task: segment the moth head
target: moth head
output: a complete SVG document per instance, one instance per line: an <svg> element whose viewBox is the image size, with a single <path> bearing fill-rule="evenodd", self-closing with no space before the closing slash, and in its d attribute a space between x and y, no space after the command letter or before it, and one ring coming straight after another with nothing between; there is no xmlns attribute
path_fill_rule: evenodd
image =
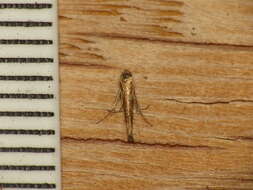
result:
<svg viewBox="0 0 253 190"><path fill-rule="evenodd" d="M131 79L132 77L132 73L130 71L126 70L124 70L121 75L121 79L125 81Z"/></svg>

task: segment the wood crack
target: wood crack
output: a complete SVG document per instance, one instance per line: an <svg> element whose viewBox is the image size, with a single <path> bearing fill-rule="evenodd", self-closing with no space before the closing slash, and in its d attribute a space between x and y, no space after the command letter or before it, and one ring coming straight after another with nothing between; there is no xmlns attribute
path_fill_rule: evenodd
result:
<svg viewBox="0 0 253 190"><path fill-rule="evenodd" d="M67 136L65 136L61 138L61 140L66 141L76 141L80 143L93 143L102 144L100 143L107 144L113 144L130 146L141 147L148 147L172 149L187 149L206 150L221 150L224 148L218 147L214 147L203 145L190 145L171 143L149 143L137 141L130 143L121 139L110 139L92 138L82 138Z"/></svg>
<svg viewBox="0 0 253 190"><path fill-rule="evenodd" d="M235 44L223 43L205 42L198 42L184 41L180 41L169 39L163 39L155 37L143 37L131 35L114 33L96 33L76 32L71 34L76 35L81 35L95 37L106 38L128 40L141 41L145 41L155 43L153 42L162 43L169 43L186 45L199 46L205 46L224 47L245 48L248 48L253 49L253 45L243 45Z"/></svg>
<svg viewBox="0 0 253 190"><path fill-rule="evenodd" d="M104 69L114 69L117 67L108 66L110 65L99 64L87 62L60 62L60 65L69 66L81 66L93 68Z"/></svg>
<svg viewBox="0 0 253 190"><path fill-rule="evenodd" d="M227 141L241 141L239 140L244 141L253 141L253 137L249 136L236 136L222 137L216 136L213 136L209 137L204 137L206 138L215 139Z"/></svg>
<svg viewBox="0 0 253 190"><path fill-rule="evenodd" d="M192 104L207 105L213 105L224 104L239 103L253 103L253 100L238 99L226 101L217 101L209 102L193 101L184 101L176 99L170 98L166 98L165 101L169 101L178 103L183 104Z"/></svg>

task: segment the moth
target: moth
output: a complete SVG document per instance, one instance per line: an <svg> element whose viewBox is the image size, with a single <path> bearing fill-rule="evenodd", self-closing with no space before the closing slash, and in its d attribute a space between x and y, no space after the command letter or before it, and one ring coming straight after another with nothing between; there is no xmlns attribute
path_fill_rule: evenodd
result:
<svg viewBox="0 0 253 190"><path fill-rule="evenodd" d="M130 144L134 142L133 132L134 118L134 113L138 113L149 126L153 126L152 125L145 117L142 112L142 110L146 109L149 107L142 109L140 107L137 98L135 90L135 87L132 73L127 70L125 70L121 73L119 83L119 88L114 102L113 107L111 110L107 110L108 112L101 120L96 123L98 123L102 122L104 120L108 117L115 113L123 112L124 119L126 128L127 140ZM118 104L120 109L118 110L117 111Z"/></svg>

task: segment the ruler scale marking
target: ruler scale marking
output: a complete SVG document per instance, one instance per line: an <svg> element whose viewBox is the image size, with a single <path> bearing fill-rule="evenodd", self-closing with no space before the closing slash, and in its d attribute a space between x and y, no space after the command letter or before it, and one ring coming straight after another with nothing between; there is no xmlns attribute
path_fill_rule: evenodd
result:
<svg viewBox="0 0 253 190"><path fill-rule="evenodd" d="M22 165L24 166L12 165L0 165L0 170L17 170L32 171L53 171L55 170L55 166L40 166L34 165L28 166Z"/></svg>
<svg viewBox="0 0 253 190"><path fill-rule="evenodd" d="M55 135L55 130L33 130L17 129L0 129L0 135L38 135L40 136L45 135Z"/></svg>
<svg viewBox="0 0 253 190"><path fill-rule="evenodd" d="M53 99L54 97L54 95L52 94L19 94L7 93L3 93L5 94L0 94L0 99Z"/></svg>
<svg viewBox="0 0 253 190"><path fill-rule="evenodd" d="M52 189L56 188L56 184L52 184L44 183L40 184L26 183L0 183L0 187L5 188L27 188L42 189Z"/></svg>
<svg viewBox="0 0 253 190"><path fill-rule="evenodd" d="M24 111L22 112L18 111L14 112L10 111L0 111L0 117L52 117L54 116L54 112L43 112L35 111L37 112L28 111Z"/></svg>
<svg viewBox="0 0 253 190"><path fill-rule="evenodd" d="M53 153L55 152L55 148L45 148L41 147L43 148L29 147L0 147L0 152L13 152L13 153L15 152L20 153L18 152L31 153Z"/></svg>
<svg viewBox="0 0 253 190"><path fill-rule="evenodd" d="M34 21L0 21L0 28L1 26L10 27L50 27L52 26L52 22L48 22Z"/></svg>
<svg viewBox="0 0 253 190"><path fill-rule="evenodd" d="M39 39L32 39L34 40L30 39L0 39L0 44L11 45L19 45L17 44L22 45L51 45L53 44L53 40Z"/></svg>
<svg viewBox="0 0 253 190"><path fill-rule="evenodd" d="M17 58L5 57L7 58L0 57L0 63L53 63L54 61L54 59L52 58L35 58L31 57L29 58L25 58L15 57Z"/></svg>
<svg viewBox="0 0 253 190"><path fill-rule="evenodd" d="M0 80L8 80L12 81L10 80L19 81L52 81L53 79L53 77L51 76L16 76L18 75L12 76L4 76L0 75Z"/></svg>
<svg viewBox="0 0 253 190"><path fill-rule="evenodd" d="M24 4L16 3L0 3L0 9L48 9L52 8L52 4L46 3L28 3Z"/></svg>

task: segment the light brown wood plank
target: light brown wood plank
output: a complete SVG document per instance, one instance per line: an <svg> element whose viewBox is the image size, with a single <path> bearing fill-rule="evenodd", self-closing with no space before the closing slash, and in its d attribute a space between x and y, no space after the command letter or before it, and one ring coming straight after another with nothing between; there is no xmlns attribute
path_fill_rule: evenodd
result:
<svg viewBox="0 0 253 190"><path fill-rule="evenodd" d="M196 0L173 1L159 0L88 0L84 1L74 0L60 0L60 16L61 108L62 148L63 152L63 189L112 190L126 189L165 190L251 190L253 186L253 158L252 154L253 142L253 54L252 19L253 1L249 0L214 0L210 1ZM135 144L126 143L126 131L122 113L115 114L100 124L96 124L110 109L118 88L119 75L125 69L129 69L134 75L138 100L143 108L149 105L148 109L143 111L146 118L152 123L152 127L148 126L137 113L135 116L134 127Z"/></svg>
<svg viewBox="0 0 253 190"><path fill-rule="evenodd" d="M242 45L249 46L253 46L253 21L253 0L213 0L209 1L197 0L184 0L178 1L156 0L102 0L87 0L83 1L77 0L60 0L61 34L85 34L95 36L102 36L108 38L129 38L137 40L179 41L178 42L214 44Z"/></svg>

